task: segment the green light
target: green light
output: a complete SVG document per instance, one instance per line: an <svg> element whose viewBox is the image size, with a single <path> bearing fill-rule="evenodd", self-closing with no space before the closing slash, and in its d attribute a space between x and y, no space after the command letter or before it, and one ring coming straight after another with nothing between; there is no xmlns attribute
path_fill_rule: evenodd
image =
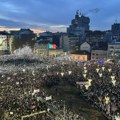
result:
<svg viewBox="0 0 120 120"><path fill-rule="evenodd" d="M51 49L52 48L52 44L48 44L48 48Z"/></svg>

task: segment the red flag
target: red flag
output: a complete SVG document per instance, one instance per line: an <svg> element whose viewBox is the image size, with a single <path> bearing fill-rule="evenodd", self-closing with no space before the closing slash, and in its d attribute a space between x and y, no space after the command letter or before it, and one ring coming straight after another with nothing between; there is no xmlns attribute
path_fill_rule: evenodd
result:
<svg viewBox="0 0 120 120"><path fill-rule="evenodd" d="M52 44L52 48L55 49L56 49L56 44Z"/></svg>

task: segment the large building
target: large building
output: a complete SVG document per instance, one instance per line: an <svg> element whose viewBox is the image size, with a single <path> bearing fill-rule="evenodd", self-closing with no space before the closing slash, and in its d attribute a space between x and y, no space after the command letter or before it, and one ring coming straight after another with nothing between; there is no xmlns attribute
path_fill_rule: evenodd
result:
<svg viewBox="0 0 120 120"><path fill-rule="evenodd" d="M106 33L104 31L100 31L96 30L97 31L90 31L86 32L86 41L91 44L91 43L96 42L96 43L105 41L104 38Z"/></svg>
<svg viewBox="0 0 120 120"><path fill-rule="evenodd" d="M13 52L14 48L13 47L13 39L14 39L12 35L0 35L0 53L1 55L5 54L9 54Z"/></svg>
<svg viewBox="0 0 120 120"><path fill-rule="evenodd" d="M15 40L14 41L14 48L16 49L20 49L18 48L25 46L23 45L28 45L32 47L33 49L34 43L36 36L32 30L28 29L21 29L18 31L10 31L10 34L13 35Z"/></svg>
<svg viewBox="0 0 120 120"><path fill-rule="evenodd" d="M45 42L36 42L34 46L34 53L37 54L42 54L47 55L48 53L48 42L44 41Z"/></svg>
<svg viewBox="0 0 120 120"><path fill-rule="evenodd" d="M60 48L62 48L64 52L68 52L70 48L70 44L68 35L66 34L64 35L62 35L60 39Z"/></svg>
<svg viewBox="0 0 120 120"><path fill-rule="evenodd" d="M79 50L79 37L77 36L73 36L63 35L62 37L61 35L61 40L63 45L62 46L64 52L68 52L71 53Z"/></svg>
<svg viewBox="0 0 120 120"><path fill-rule="evenodd" d="M74 19L71 21L71 25L67 28L67 32L68 34L79 35L84 35L85 33L85 31L89 31L89 25L90 21L89 17L85 17L84 15L80 15L79 12L80 11L77 11Z"/></svg>
<svg viewBox="0 0 120 120"><path fill-rule="evenodd" d="M106 60L107 58L107 50L92 50L91 53L91 60Z"/></svg>
<svg viewBox="0 0 120 120"><path fill-rule="evenodd" d="M107 55L108 59L120 59L120 42L114 42L109 44L108 45L108 54Z"/></svg>
<svg viewBox="0 0 120 120"><path fill-rule="evenodd" d="M119 41L120 43L120 23L114 23L111 28L112 33L112 37L113 41L117 41L118 42Z"/></svg>
<svg viewBox="0 0 120 120"><path fill-rule="evenodd" d="M56 44L50 44L49 41L50 40L37 40L34 46L34 53L40 55L41 54L50 56L54 56L55 57L60 55L63 54L63 50L62 49L54 48L49 48L49 44L51 45L55 45L56 47Z"/></svg>

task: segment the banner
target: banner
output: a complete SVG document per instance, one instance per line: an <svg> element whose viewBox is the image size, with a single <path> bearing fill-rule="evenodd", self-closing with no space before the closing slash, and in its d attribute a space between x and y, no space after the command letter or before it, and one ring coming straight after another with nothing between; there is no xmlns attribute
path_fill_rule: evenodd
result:
<svg viewBox="0 0 120 120"><path fill-rule="evenodd" d="M46 97L46 101L51 100L52 100L52 96L48 96L50 97Z"/></svg>

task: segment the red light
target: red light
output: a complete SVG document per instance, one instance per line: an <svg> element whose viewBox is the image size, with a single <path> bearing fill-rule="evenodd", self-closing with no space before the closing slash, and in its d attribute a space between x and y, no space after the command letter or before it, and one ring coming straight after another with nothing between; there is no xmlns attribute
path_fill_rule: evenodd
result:
<svg viewBox="0 0 120 120"><path fill-rule="evenodd" d="M55 49L56 49L56 44L52 44L52 48Z"/></svg>

